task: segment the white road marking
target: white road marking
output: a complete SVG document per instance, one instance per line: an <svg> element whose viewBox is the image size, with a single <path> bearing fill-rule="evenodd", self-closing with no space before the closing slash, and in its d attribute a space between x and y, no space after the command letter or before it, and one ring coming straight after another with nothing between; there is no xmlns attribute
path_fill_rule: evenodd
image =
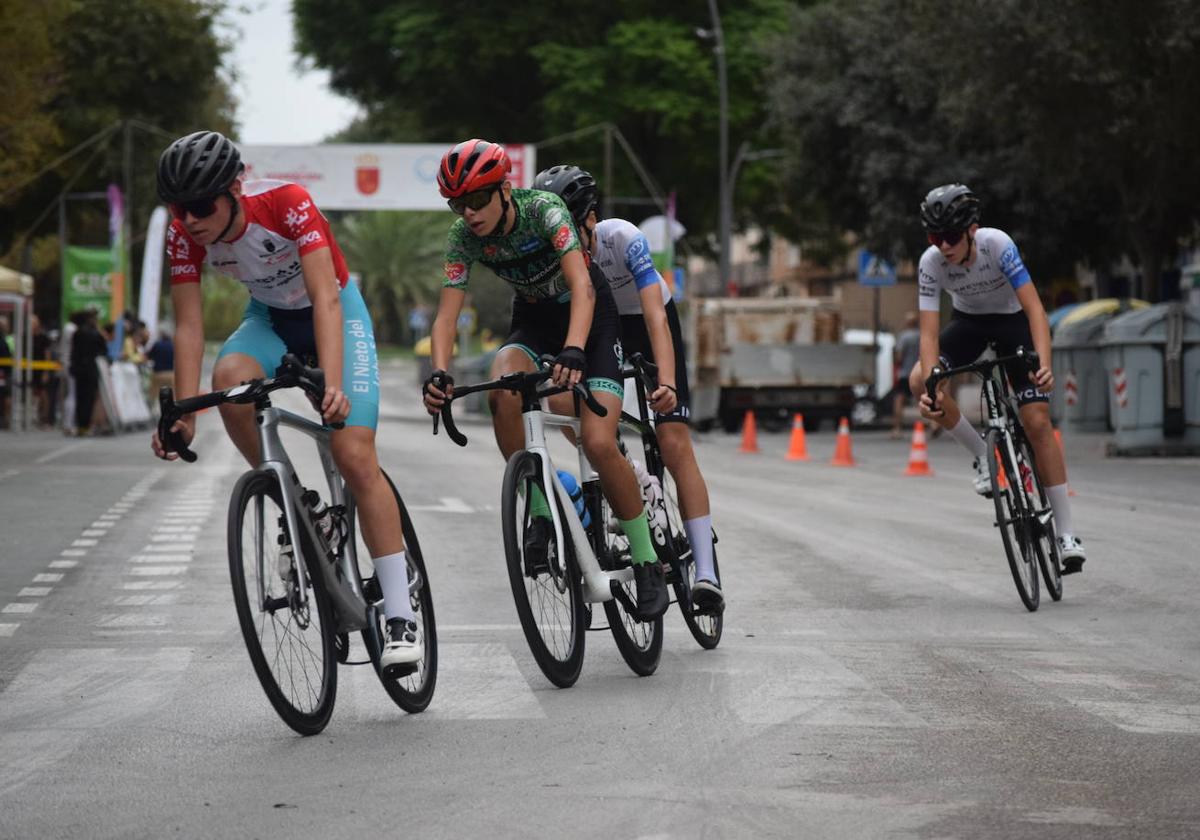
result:
<svg viewBox="0 0 1200 840"><path fill-rule="evenodd" d="M112 521L107 521L99 520L89 525L90 529L107 529L112 528L116 523ZM94 535L101 536L106 535L104 531L100 530ZM85 531L82 535L87 536L92 535Z"/></svg>
<svg viewBox="0 0 1200 840"><path fill-rule="evenodd" d="M43 597L47 595L52 591L52 587L48 586L29 586L21 589L18 594L18 597Z"/></svg>
<svg viewBox="0 0 1200 840"><path fill-rule="evenodd" d="M73 541L72 545L78 547L93 547L97 545L97 539L77 539Z"/></svg>
<svg viewBox="0 0 1200 840"><path fill-rule="evenodd" d="M34 462L39 464L46 463L77 449L85 444L82 442L75 442L77 443L68 444L58 449L37 458Z"/></svg>
<svg viewBox="0 0 1200 840"><path fill-rule="evenodd" d="M159 590L176 589L183 586L182 582L166 580L145 580L141 581L134 581L123 583L121 588L125 590L135 591L142 590Z"/></svg>
<svg viewBox="0 0 1200 840"><path fill-rule="evenodd" d="M440 505L414 505L409 507L410 510L430 512L464 514L476 513L475 509L470 506L461 499L454 497L440 497Z"/></svg>
<svg viewBox="0 0 1200 840"><path fill-rule="evenodd" d="M194 540L187 539L175 534L152 534L150 538L151 543L172 543L181 546L190 547L194 544ZM181 542L181 538L187 541Z"/></svg>
<svg viewBox="0 0 1200 840"><path fill-rule="evenodd" d="M181 575L187 572L188 567L180 565L173 565L171 566L144 566L134 567L128 570L129 574L137 576L164 576Z"/></svg>
<svg viewBox="0 0 1200 840"><path fill-rule="evenodd" d="M61 574L42 573L36 575L33 580L34 583L55 583L61 581L65 575Z"/></svg>
<svg viewBox="0 0 1200 840"><path fill-rule="evenodd" d="M36 602L14 602L5 606L0 612L7 613L32 613L38 605Z"/></svg>
<svg viewBox="0 0 1200 840"><path fill-rule="evenodd" d="M81 536L86 538L101 537L108 535L106 531L98 529L89 529L81 532Z"/></svg>
<svg viewBox="0 0 1200 840"><path fill-rule="evenodd" d="M107 513L101 514L98 518L101 520L114 521L118 521L122 518L122 514L116 514Z"/></svg>
<svg viewBox="0 0 1200 840"><path fill-rule="evenodd" d="M59 553L62 557L79 557L86 556L87 551L82 549L66 549Z"/></svg>
<svg viewBox="0 0 1200 840"><path fill-rule="evenodd" d="M166 625L167 616L160 614L132 613L123 613L121 614L108 614L100 616L94 626L102 628L155 627Z"/></svg>
<svg viewBox="0 0 1200 840"><path fill-rule="evenodd" d="M155 544L148 544L141 549L141 553L157 553L159 554L177 552L191 552L194 548L194 543L190 542L184 543L176 543L153 545Z"/></svg>
<svg viewBox="0 0 1200 840"><path fill-rule="evenodd" d="M20 625L16 623L0 623L0 637L11 637Z"/></svg>
<svg viewBox="0 0 1200 840"><path fill-rule="evenodd" d="M193 559L191 555L187 554L138 554L130 557L130 562L135 563L190 563Z"/></svg>
<svg viewBox="0 0 1200 840"><path fill-rule="evenodd" d="M16 469L8 469L0 473L0 480L10 477L18 475L20 471Z"/></svg>
<svg viewBox="0 0 1200 840"><path fill-rule="evenodd" d="M49 563L49 568L74 568L78 566L78 562L71 560L56 560Z"/></svg>
<svg viewBox="0 0 1200 840"><path fill-rule="evenodd" d="M195 533L200 530L199 525L161 525L155 529L155 534L170 534Z"/></svg>
<svg viewBox="0 0 1200 840"><path fill-rule="evenodd" d="M119 606L169 605L178 602L178 594L145 594L143 595L134 595L120 596L113 601L114 605Z"/></svg>

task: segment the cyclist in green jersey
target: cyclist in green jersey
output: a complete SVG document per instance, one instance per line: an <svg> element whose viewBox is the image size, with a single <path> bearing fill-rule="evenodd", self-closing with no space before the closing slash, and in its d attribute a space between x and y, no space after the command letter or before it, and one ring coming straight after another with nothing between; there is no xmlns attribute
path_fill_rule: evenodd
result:
<svg viewBox="0 0 1200 840"><path fill-rule="evenodd" d="M669 604L663 574L652 544L638 482L630 465L618 449L616 431L623 397L618 313L606 280L586 259L567 208L556 194L513 188L508 176L512 166L503 146L474 138L453 146L443 157L438 174L439 190L458 216L448 235L443 287L431 333L432 372L423 385L424 404L431 415L438 413L446 397L453 393L453 379L448 373L459 314L463 306L472 265L480 262L514 287L511 333L493 361L491 377L535 369L535 361L543 354L555 355L553 381L560 385L576 384L584 378L597 401L608 410L604 418L584 409L581 418L581 444L630 543L638 596L637 616L645 621L663 614ZM496 441L505 459L525 446L520 396L499 390L488 392ZM553 529L545 497L530 500L535 517L526 540L526 555L544 553Z"/></svg>

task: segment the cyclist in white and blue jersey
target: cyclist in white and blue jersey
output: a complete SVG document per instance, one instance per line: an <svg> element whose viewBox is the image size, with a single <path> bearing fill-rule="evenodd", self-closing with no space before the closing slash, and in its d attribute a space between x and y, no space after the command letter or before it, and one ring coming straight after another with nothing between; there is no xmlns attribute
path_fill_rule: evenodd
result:
<svg viewBox="0 0 1200 840"><path fill-rule="evenodd" d="M924 417L940 424L975 457L975 491L985 495L991 492L984 440L962 414L954 400L944 391L945 381L939 386L936 405L925 392L924 381L934 366L954 367L972 363L993 341L1000 356L1012 355L1019 346L1036 350L1041 367L1031 374L1017 363L1005 369L1018 399L1020 420L1033 447L1039 473L1054 512L1064 575L1081 571L1086 556L1081 543L1074 533L1064 458L1051 426L1047 393L1053 388L1050 330L1046 313L1014 241L1002 230L979 226L979 201L969 188L961 184L948 184L929 191L919 211L930 244L919 261L920 360L910 373L910 386ZM942 289L950 295L954 309L950 322L939 331L939 299Z"/></svg>
<svg viewBox="0 0 1200 840"><path fill-rule="evenodd" d="M536 175L533 188L557 193L567 205L593 266L600 270L611 289L620 316L622 345L626 356L639 352L658 366L659 387L647 397L655 415L656 431L664 463L676 481L684 526L696 560L696 578L692 591L697 608L712 610L723 609L724 597L714 569L711 518L707 487L696 460L688 426L690 410L685 350L679 318L668 287L654 266L647 239L633 223L620 219L598 219L598 188L594 176L574 165L556 165Z"/></svg>

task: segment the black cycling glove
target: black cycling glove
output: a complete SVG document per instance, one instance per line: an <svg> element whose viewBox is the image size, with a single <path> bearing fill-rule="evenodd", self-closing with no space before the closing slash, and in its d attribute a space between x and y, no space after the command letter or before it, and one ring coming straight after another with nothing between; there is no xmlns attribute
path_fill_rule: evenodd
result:
<svg viewBox="0 0 1200 840"><path fill-rule="evenodd" d="M561 366L566 369L578 371L582 372L585 368L585 363L586 359L584 350L576 346L565 346L560 352L555 359L555 364Z"/></svg>
<svg viewBox="0 0 1200 840"><path fill-rule="evenodd" d="M422 392L423 396L428 395L430 386L433 386L443 393L446 393L447 387L453 385L454 381L453 377L445 371L440 369L436 369L427 377L422 386Z"/></svg>

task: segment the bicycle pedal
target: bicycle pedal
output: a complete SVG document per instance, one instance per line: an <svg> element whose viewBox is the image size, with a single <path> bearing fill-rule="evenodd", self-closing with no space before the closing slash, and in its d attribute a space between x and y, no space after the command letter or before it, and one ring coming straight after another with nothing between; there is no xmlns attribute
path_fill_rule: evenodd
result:
<svg viewBox="0 0 1200 840"><path fill-rule="evenodd" d="M415 673L419 670L420 662L416 663L405 663L387 666L382 669L381 674L384 678L391 679L397 679L409 676Z"/></svg>

